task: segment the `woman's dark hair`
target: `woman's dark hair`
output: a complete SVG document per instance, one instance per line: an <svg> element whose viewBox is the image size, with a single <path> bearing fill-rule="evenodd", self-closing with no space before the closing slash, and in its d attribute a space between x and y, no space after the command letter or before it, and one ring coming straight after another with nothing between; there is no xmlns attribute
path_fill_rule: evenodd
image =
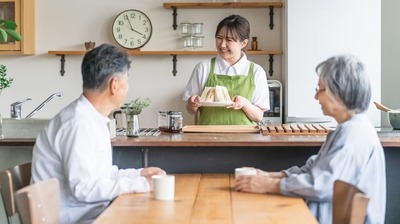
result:
<svg viewBox="0 0 400 224"><path fill-rule="evenodd" d="M110 44L103 44L86 53L82 61L81 70L83 82L83 90L96 90L102 92L107 86L109 81L112 77L124 74L128 69L129 71L131 61L129 59L127 53Z"/></svg>
<svg viewBox="0 0 400 224"><path fill-rule="evenodd" d="M245 39L249 39L250 33L250 26L248 20L243 17L239 15L230 15L222 20L218 25L216 31L215 36L216 38L218 34L223 27L226 27L229 33L230 32L233 36L235 40L239 39L240 41L244 41Z"/></svg>

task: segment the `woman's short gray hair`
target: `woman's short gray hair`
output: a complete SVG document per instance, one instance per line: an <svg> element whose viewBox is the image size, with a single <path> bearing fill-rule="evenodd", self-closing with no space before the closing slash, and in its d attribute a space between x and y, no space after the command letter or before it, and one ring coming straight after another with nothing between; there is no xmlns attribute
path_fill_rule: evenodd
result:
<svg viewBox="0 0 400 224"><path fill-rule="evenodd" d="M364 64L354 56L350 55L338 55L330 58L322 62L316 67L316 71L325 87L333 94L333 96L342 101L348 110L353 110L357 113L365 112L369 107L371 96L371 89L370 82L365 70Z"/></svg>

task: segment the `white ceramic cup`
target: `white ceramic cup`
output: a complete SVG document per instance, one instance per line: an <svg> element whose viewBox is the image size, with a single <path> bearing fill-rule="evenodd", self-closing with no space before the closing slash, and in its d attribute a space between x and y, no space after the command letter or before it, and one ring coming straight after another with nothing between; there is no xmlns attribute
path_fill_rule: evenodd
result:
<svg viewBox="0 0 400 224"><path fill-rule="evenodd" d="M175 186L175 176L171 175L153 175L152 178L153 191L153 195L156 200L174 200Z"/></svg>
<svg viewBox="0 0 400 224"><path fill-rule="evenodd" d="M256 175L257 171L255 168L249 167L243 167L239 168L236 168L235 171L235 178L236 178L243 175Z"/></svg>

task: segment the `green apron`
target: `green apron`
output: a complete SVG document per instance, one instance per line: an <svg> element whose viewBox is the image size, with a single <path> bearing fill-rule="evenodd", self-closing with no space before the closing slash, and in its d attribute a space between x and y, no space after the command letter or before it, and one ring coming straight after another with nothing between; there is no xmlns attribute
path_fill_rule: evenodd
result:
<svg viewBox="0 0 400 224"><path fill-rule="evenodd" d="M254 68L254 64L252 61L247 75L242 75L230 76L219 74L214 73L215 62L215 58L212 58L209 76L205 84L205 87L214 87L217 85L225 86L228 90L230 97L238 95L242 96L251 101L255 90L254 76L253 72ZM254 124L246 115L242 110L238 110L228 109L224 107L199 107L200 113L198 125L249 125Z"/></svg>

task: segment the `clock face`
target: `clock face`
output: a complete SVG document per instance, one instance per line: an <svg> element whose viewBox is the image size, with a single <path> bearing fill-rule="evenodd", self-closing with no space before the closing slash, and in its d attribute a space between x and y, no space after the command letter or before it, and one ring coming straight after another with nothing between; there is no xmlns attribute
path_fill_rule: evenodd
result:
<svg viewBox="0 0 400 224"><path fill-rule="evenodd" d="M123 47L129 49L135 49L139 48L143 46L150 40L152 33L152 25L150 20L147 15L142 12L138 10L126 10L118 15L113 22L112 31L113 36L117 43Z"/></svg>

